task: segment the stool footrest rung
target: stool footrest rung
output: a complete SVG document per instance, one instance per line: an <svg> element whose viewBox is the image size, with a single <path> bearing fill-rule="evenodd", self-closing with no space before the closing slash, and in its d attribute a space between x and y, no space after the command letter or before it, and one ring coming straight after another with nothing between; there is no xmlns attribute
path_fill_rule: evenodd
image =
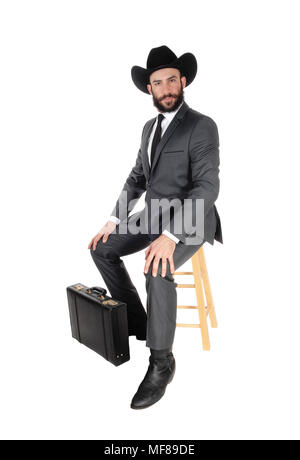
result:
<svg viewBox="0 0 300 460"><path fill-rule="evenodd" d="M200 328L200 324L186 323L177 323L176 326L179 327L185 327Z"/></svg>
<svg viewBox="0 0 300 460"><path fill-rule="evenodd" d="M200 307L198 306L182 305L177 305L177 308L184 309L200 309Z"/></svg>
<svg viewBox="0 0 300 460"><path fill-rule="evenodd" d="M177 308L180 309L194 309L199 310L202 308L199 306L181 305L177 305ZM211 308L211 307L206 305L205 307L204 305L205 314L208 315Z"/></svg>
<svg viewBox="0 0 300 460"><path fill-rule="evenodd" d="M175 272L172 274L177 275L194 275L194 272Z"/></svg>
<svg viewBox="0 0 300 460"><path fill-rule="evenodd" d="M179 288L195 288L195 284L180 284L178 282L176 287Z"/></svg>

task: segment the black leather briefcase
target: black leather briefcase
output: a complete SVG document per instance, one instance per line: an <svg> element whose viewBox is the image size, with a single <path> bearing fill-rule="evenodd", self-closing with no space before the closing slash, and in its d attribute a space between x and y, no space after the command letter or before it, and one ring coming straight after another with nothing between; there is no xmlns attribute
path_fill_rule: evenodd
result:
<svg viewBox="0 0 300 460"><path fill-rule="evenodd" d="M130 359L128 334L127 311L127 307L126 303L113 299L106 295L106 289L99 287L93 287L89 288L79 283L74 285L67 287L67 293L72 334L72 337L99 354L107 360L117 366L129 360Z"/></svg>

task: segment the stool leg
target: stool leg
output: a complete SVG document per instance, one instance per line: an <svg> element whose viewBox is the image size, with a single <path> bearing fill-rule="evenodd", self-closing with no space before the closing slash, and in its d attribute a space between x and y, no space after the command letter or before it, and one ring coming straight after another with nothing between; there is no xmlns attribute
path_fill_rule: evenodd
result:
<svg viewBox="0 0 300 460"><path fill-rule="evenodd" d="M217 328L218 326L216 316L211 290L208 273L205 258L204 250L202 245L198 251L198 253L201 273L202 277L206 300L208 309L208 313L210 318L211 326L213 328Z"/></svg>
<svg viewBox="0 0 300 460"><path fill-rule="evenodd" d="M195 286L197 301L197 305L201 308L198 308L200 322L200 326L202 339L203 350L208 351L210 350L210 343L208 329L207 319L206 315L202 283L201 277L200 264L198 254L198 250L192 257L192 262L193 270L195 281Z"/></svg>

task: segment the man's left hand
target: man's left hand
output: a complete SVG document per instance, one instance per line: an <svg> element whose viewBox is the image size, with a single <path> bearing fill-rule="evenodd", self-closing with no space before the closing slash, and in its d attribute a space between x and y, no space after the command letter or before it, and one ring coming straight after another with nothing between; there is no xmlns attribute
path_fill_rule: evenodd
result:
<svg viewBox="0 0 300 460"><path fill-rule="evenodd" d="M164 277L166 273L167 265L167 260L169 260L170 268L172 275L175 270L174 266L173 255L176 245L176 244L172 239L162 233L150 246L146 249L145 254L146 261L144 269L144 273L148 273L149 266L154 258L152 273L154 277L157 275L158 266L161 258L162 260L162 277Z"/></svg>

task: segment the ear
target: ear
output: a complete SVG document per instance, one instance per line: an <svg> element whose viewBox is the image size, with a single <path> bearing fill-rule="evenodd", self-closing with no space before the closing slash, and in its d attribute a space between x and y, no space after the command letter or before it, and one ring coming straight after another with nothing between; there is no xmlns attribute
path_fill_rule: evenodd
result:
<svg viewBox="0 0 300 460"><path fill-rule="evenodd" d="M147 84L147 88L149 93L152 95L152 91L151 86L150 84Z"/></svg>
<svg viewBox="0 0 300 460"><path fill-rule="evenodd" d="M186 78L187 77L183 76L182 75L181 80L183 87L184 89L186 86Z"/></svg>

